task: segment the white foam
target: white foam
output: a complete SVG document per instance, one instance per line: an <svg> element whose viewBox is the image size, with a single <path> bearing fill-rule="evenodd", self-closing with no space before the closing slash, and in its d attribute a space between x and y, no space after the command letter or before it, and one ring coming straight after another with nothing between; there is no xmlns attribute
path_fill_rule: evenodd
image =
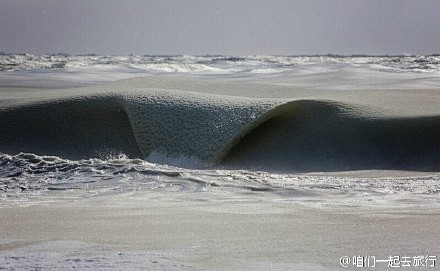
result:
<svg viewBox="0 0 440 271"><path fill-rule="evenodd" d="M203 168L212 167L212 164L206 161L204 161L197 157L193 156L188 156L180 154L169 154L163 150L152 150L145 159L148 162L157 164L174 166L186 168Z"/></svg>

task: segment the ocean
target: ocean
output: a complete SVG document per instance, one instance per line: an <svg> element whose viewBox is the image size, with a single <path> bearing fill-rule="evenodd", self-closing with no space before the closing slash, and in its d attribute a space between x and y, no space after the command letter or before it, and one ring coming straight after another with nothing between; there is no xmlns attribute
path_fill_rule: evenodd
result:
<svg viewBox="0 0 440 271"><path fill-rule="evenodd" d="M44 214L53 209L69 213L91 210L98 222L97 214L107 208L115 208L123 215L123 209L149 210L148 219L165 209L166 218L176 216L186 206L195 213L191 219L201 216L201 223L219 223L216 218L208 219L204 214L230 214L226 220L244 227L253 227L251 218L234 220L234 215L277 215L280 210L319 213L333 221L338 213L377 214L382 217L402 217L409 213L438 214L440 201L440 56L343 56L329 55L307 56L130 56L0 54L0 212L5 220L0 235L0 261L5 268L42 269L75 268L108 269L195 270L264 270L270 267L280 270L336 270L341 267L340 254L310 259L310 251L318 251L323 243L316 241L310 250L262 257L253 254L263 253L255 247L269 245L265 241L242 254L217 247L214 241L227 235L213 237L211 246L203 232L203 253L226 253L216 261L196 258L200 248L187 245L198 238L183 234L177 239L188 250L162 245L168 237L145 244L127 249L125 263L108 246L127 242L106 237L98 240L80 235L88 230L77 230L73 237L65 232L75 232L62 223L57 234L46 233L43 238L30 226L28 238L14 230L26 226L26 220L12 220L14 216ZM422 244L408 252L397 243L391 253L437 253L438 245L425 252ZM272 233L260 233L277 248L282 239L271 238ZM338 246L337 242L327 245L356 253L353 248L363 245ZM375 242L366 253L384 253ZM227 247L233 251L241 237L236 235ZM172 221L160 225L172 228L162 234L173 234ZM117 231L106 221L108 227L94 233ZM315 229L323 218L316 218ZM78 221L86 218L73 216ZM280 246L289 249L292 244ZM376 257L388 258L385 254Z"/></svg>

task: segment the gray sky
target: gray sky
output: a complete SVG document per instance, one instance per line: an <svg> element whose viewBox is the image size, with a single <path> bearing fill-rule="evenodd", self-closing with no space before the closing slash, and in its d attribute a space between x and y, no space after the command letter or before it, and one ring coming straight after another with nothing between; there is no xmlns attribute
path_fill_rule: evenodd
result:
<svg viewBox="0 0 440 271"><path fill-rule="evenodd" d="M147 0L143 1L127 0L114 1L104 0L0 0L0 52L54 53L60 52L71 53L126 54L217 54L240 55L263 54L422 54L440 53L440 0L230 0Z"/></svg>

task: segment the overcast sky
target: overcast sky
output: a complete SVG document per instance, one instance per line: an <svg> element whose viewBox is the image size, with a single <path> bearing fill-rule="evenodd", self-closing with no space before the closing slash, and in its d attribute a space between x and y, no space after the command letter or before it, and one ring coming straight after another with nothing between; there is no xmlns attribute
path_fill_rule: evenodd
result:
<svg viewBox="0 0 440 271"><path fill-rule="evenodd" d="M63 52L68 53L127 54L220 54L237 55L270 54L425 54L440 53L440 0L220 0L118 0L0 0L0 51L6 52L51 53Z"/></svg>

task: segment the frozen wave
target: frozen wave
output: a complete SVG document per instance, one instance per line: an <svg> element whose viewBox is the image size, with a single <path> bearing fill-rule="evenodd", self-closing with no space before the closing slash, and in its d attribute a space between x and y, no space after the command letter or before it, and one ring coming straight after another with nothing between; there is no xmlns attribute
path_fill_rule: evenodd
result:
<svg viewBox="0 0 440 271"><path fill-rule="evenodd" d="M0 125L9 128L0 130L2 152L8 153L27 152L75 159L100 158L123 152L130 157L147 158L169 164L179 163L179 157L186 157L201 164L289 172L332 171L373 169L431 171L438 171L440 163L440 113L435 102L436 91L418 89L419 101L414 101L412 91L407 99L405 91L387 91L378 96L376 90L357 91L352 98L344 92L316 91L302 91L274 85L173 79L169 77L147 77L142 79L132 79L105 85L78 89L22 91L11 93L0 108ZM278 94L278 98L262 97L256 98L250 96L274 92ZM388 113L392 99L396 99L393 109L396 113Z"/></svg>
<svg viewBox="0 0 440 271"><path fill-rule="evenodd" d="M227 77L211 71L194 76L198 71L174 71L172 76L155 71L145 77L89 86L91 81L113 81L120 78L146 75L141 67L134 69L111 61L80 67L54 68L1 73L0 102L0 187L2 204L24 204L28 201L72 200L103 195L148 195L148 199L163 198L207 201L265 199L273 201L290 200L313 206L395 207L438 206L440 155L440 111L438 105L440 79L435 73L383 72L368 64L345 63L353 60L334 57L329 58L343 63L319 64L289 64L288 57L270 57L240 58L179 56L158 60L157 66L175 61L174 65L193 62L198 65L186 67L218 66L234 69ZM272 69L282 61L288 72L263 74L257 69ZM70 88L84 83L89 87ZM83 56L93 58L102 56Z"/></svg>

